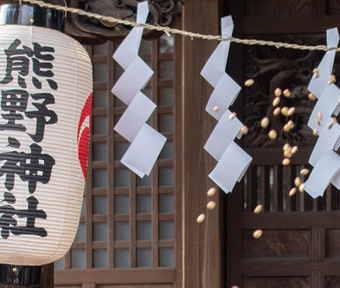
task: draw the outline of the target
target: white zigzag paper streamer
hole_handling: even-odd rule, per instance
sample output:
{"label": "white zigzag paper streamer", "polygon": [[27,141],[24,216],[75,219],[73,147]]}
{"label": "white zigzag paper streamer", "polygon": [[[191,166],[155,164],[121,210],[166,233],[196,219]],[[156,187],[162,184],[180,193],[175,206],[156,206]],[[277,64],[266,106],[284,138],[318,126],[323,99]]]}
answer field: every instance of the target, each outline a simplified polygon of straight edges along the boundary
{"label": "white zigzag paper streamer", "polygon": [[[121,160],[122,163],[140,177],[150,174],[152,168],[156,160],[166,141],[165,137],[157,131],[145,123],[157,106],[146,96],[141,91],[152,77],[153,72],[149,67],[138,55],[139,48],[143,32],[143,27],[134,27],[131,31],[120,45],[113,55],[114,60],[119,63],[125,71],[116,83],[112,89],[112,93],[128,106],[126,110],[114,128],[114,130],[130,142],[132,142]],[[137,23],[141,24],[145,24],[149,11],[147,1],[138,4],[137,17]]]}
{"label": "white zigzag paper streamer", "polygon": [[[318,99],[318,101],[313,110],[308,123],[309,128],[318,130],[319,137],[310,157],[309,162],[314,167],[305,185],[305,191],[314,198],[322,195],[327,187],[331,182],[338,190],[340,187],[340,156],[334,150],[338,150],[340,143],[340,125],[337,123],[333,123],[328,127],[332,121],[331,116],[339,114],[340,105],[339,101],[340,89],[333,84],[328,85],[332,71],[336,50],[329,50],[324,56],[318,67],[318,78],[313,77],[310,82],[308,88]],[[327,30],[327,48],[337,47],[339,40],[338,30],[334,28]]]}
{"label": "white zigzag paper streamer", "polygon": [[[201,72],[201,74],[214,88],[206,107],[206,111],[215,118],[218,122],[206,143],[204,147],[207,152],[219,162],[208,176],[226,193],[231,192],[237,181],[241,180],[251,162],[252,158],[234,142],[235,137],[241,137],[240,129],[244,126],[236,117],[232,119],[229,118],[232,113],[228,109],[233,103],[240,92],[241,88],[225,71],[229,52],[230,41],[222,41],[217,47],[206,63]],[[231,37],[233,29],[233,19],[229,16],[221,19],[221,23],[222,37]]]}

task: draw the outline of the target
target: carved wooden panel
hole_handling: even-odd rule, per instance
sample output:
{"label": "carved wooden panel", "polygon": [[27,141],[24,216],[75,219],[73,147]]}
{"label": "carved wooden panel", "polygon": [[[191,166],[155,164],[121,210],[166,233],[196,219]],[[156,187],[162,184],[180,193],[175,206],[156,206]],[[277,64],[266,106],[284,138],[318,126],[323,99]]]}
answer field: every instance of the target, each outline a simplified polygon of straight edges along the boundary
{"label": "carved wooden panel", "polygon": [[[244,89],[244,123],[250,128],[249,132],[245,138],[244,146],[251,147],[264,147],[281,146],[288,140],[290,144],[308,146],[312,146],[316,140],[311,130],[306,124],[308,120],[315,103],[307,98],[308,93],[307,87],[312,75],[312,71],[318,64],[324,54],[323,52],[315,51],[314,52],[289,49],[279,49],[272,47],[249,46],[244,48],[244,79],[252,78],[255,79],[255,84],[251,87]],[[263,37],[266,39],[291,43],[316,45],[324,42],[324,35],[318,35],[314,34],[313,36],[301,35],[292,35]],[[272,102],[275,97],[274,90],[279,87],[283,90],[287,88],[291,90],[291,98],[281,97],[281,101],[277,107],[296,107],[296,111],[294,115],[290,117],[286,117],[280,114],[279,116],[273,116],[273,111],[276,107],[272,107]],[[287,132],[283,132],[282,126],[291,119],[295,124],[295,128]],[[268,117],[270,120],[270,124],[267,129],[260,128],[260,122],[263,117]],[[334,73],[339,79],[340,56],[337,55],[334,67]],[[274,140],[270,140],[267,134],[271,129],[275,129],[278,133],[278,138]],[[248,38],[260,38],[254,35]]]}
{"label": "carved wooden panel", "polygon": [[[119,40],[125,37],[132,27],[106,21],[102,20],[98,20],[69,13],[66,20],[65,32],[85,44],[87,43],[96,44],[105,42],[107,40]],[[82,9],[89,12],[135,22],[137,6],[143,0],[68,0],[68,6]],[[183,0],[148,0],[150,12],[148,18],[147,23],[160,25],[161,26],[170,26],[172,23],[176,15],[180,14]],[[144,30],[144,38],[155,38],[161,34],[158,32],[148,30]],[[58,0],[51,0],[54,1],[64,1]]]}
{"label": "carved wooden panel", "polygon": [[309,258],[310,248],[310,231],[306,230],[265,230],[261,238],[257,239],[252,236],[253,231],[245,230],[243,233],[243,259],[253,259],[255,258],[268,259],[297,258]]}
{"label": "carved wooden panel", "polygon": [[264,278],[259,277],[257,278],[244,278],[242,287],[245,288],[274,288],[272,287],[279,288],[293,288],[297,287],[302,288],[310,288],[308,278],[304,277],[262,277]]}
{"label": "carved wooden panel", "polygon": [[[128,33],[132,27],[106,21],[77,15],[78,14],[66,13],[67,17],[65,23],[65,33],[73,37],[83,44],[100,44],[110,40],[121,41]],[[145,0],[44,0],[45,2],[68,7],[77,8],[93,13],[136,22],[136,18],[137,4]],[[180,15],[184,0],[148,0],[150,12],[148,18],[147,23],[163,26],[170,26],[173,22],[176,16]],[[157,38],[161,33],[149,30],[144,30],[144,38],[149,39]],[[18,0],[0,0],[0,5],[7,4],[18,4]],[[22,3],[27,5],[30,3]]]}
{"label": "carved wooden panel", "polygon": [[340,1],[338,0],[326,0],[326,13],[329,15],[340,15]]}
{"label": "carved wooden panel", "polygon": [[302,16],[311,15],[311,9],[312,5],[311,4],[312,0],[307,0],[303,1],[299,0],[287,0],[283,1],[279,0],[269,0],[265,1],[251,0],[246,0],[245,8],[245,16],[274,16],[278,17],[295,16]]}

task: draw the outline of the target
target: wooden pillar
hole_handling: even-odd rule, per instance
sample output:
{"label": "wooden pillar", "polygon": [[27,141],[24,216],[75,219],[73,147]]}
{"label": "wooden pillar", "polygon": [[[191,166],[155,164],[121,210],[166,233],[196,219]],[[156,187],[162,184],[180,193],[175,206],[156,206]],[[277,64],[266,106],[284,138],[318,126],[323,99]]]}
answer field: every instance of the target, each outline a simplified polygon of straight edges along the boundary
{"label": "wooden pillar", "polygon": [[[213,159],[203,148],[206,141],[216,123],[214,119],[205,112],[205,107],[213,89],[200,75],[201,70],[218,43],[214,41],[200,40],[187,37],[183,41],[183,68],[182,72],[184,89],[182,98],[183,120],[183,162],[183,224],[184,228],[183,243],[183,287],[222,287],[222,260],[223,256],[221,235],[222,211],[221,207],[222,191],[213,197],[218,206],[212,211],[208,211],[206,220],[201,224],[197,224],[196,219],[200,213],[206,213],[207,198],[206,193],[207,189],[213,185],[208,176],[216,163]],[[183,15],[183,30],[216,35],[220,34],[220,0],[186,0]]]}
{"label": "wooden pillar", "polygon": [[43,288],[53,288],[54,286],[54,263],[51,263],[43,266],[42,267],[41,285],[40,287]]}

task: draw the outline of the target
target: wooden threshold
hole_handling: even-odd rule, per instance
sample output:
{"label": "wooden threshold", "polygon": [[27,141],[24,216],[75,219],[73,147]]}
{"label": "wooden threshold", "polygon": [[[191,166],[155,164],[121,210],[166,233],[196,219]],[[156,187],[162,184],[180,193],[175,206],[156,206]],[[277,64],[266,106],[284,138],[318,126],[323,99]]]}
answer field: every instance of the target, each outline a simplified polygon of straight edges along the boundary
{"label": "wooden threshold", "polygon": [[176,277],[176,272],[175,268],[159,268],[155,269],[135,268],[128,268],[126,269],[100,269],[78,270],[55,271],[55,286],[68,285],[80,285],[84,283],[109,284],[113,285],[120,284],[128,285],[133,284],[171,284],[175,283]]}

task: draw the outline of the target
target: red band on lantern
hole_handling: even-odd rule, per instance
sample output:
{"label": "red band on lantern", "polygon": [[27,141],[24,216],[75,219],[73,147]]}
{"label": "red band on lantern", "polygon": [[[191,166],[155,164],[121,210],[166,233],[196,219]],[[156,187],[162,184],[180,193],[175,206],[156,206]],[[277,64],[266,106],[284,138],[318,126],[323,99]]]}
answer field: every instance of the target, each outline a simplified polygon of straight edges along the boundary
{"label": "red band on lantern", "polygon": [[91,127],[92,107],[92,103],[93,93],[91,93],[89,97],[88,97],[82,110],[78,126],[78,131],[77,135],[78,141],[78,158],[83,172],[84,178],[86,180],[87,162],[88,158],[89,142]]}

